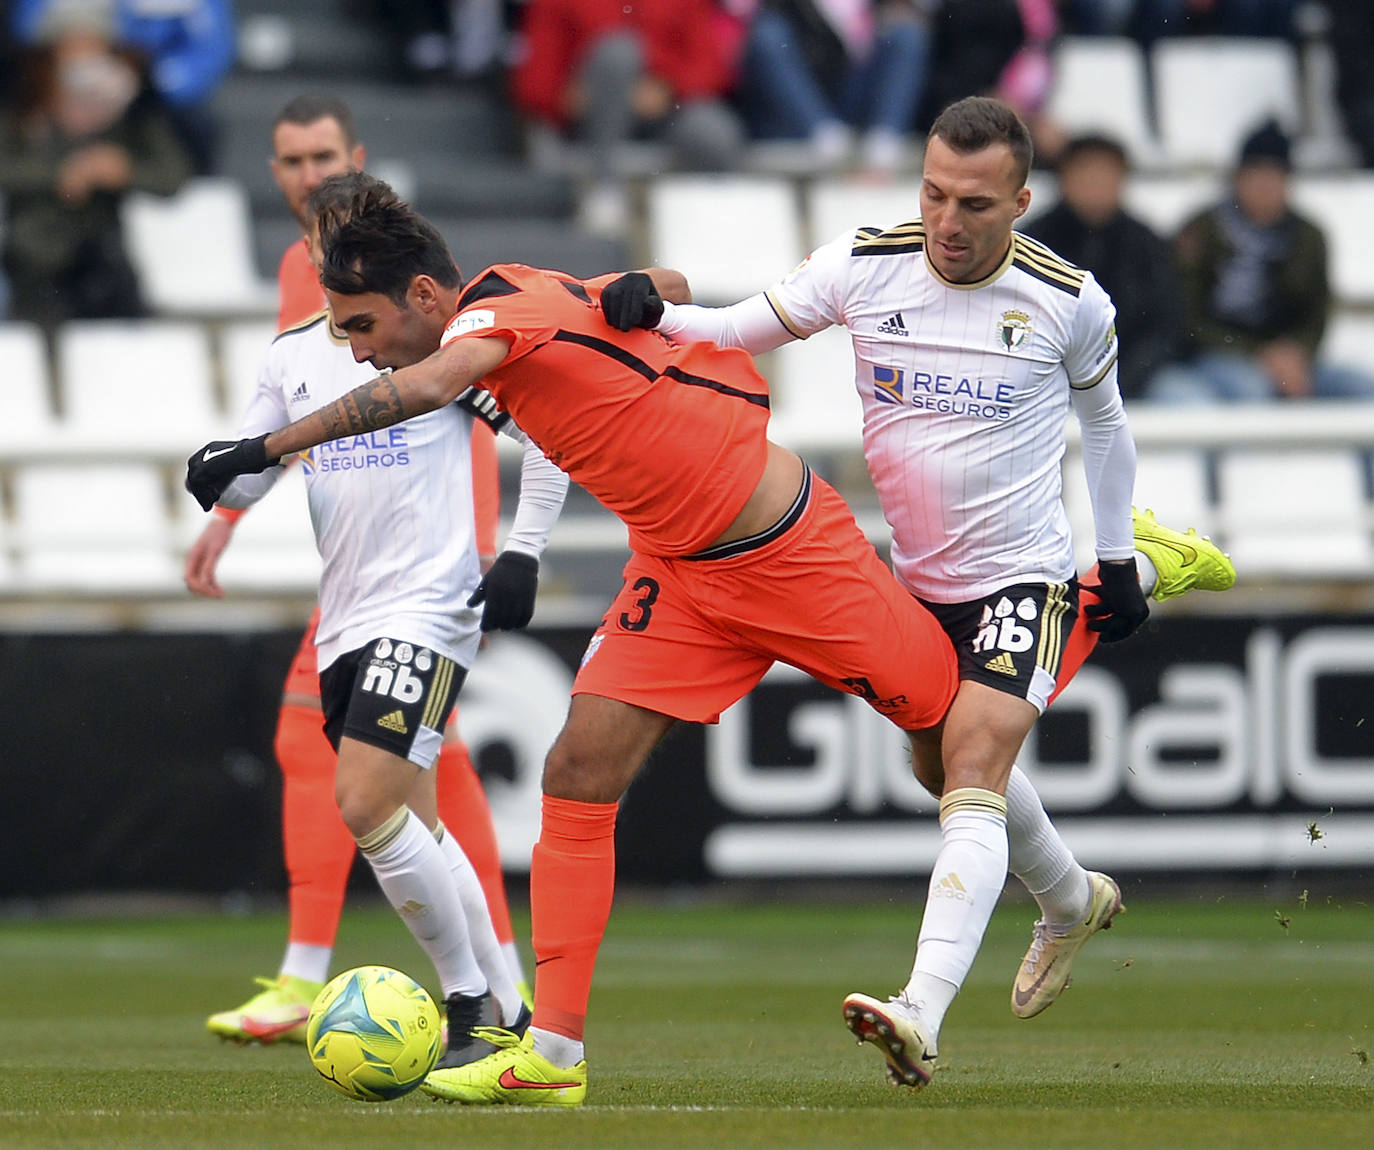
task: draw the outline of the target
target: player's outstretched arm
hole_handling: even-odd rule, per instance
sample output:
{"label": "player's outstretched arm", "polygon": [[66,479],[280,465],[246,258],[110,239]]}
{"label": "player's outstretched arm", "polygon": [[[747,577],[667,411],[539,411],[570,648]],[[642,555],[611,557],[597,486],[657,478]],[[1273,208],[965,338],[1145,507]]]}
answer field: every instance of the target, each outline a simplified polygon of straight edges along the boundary
{"label": "player's outstretched arm", "polygon": [[492,337],[458,339],[415,364],[394,372],[388,371],[281,430],[251,439],[211,442],[188,459],[186,487],[207,512],[236,476],[260,473],[283,457],[341,437],[378,430],[445,405],[502,362],[510,348],[507,340]]}

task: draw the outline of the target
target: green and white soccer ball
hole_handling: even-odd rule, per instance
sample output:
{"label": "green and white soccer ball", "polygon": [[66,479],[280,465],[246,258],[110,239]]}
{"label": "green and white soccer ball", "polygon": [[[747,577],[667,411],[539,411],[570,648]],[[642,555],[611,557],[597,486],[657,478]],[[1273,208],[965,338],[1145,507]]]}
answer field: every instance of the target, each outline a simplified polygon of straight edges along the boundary
{"label": "green and white soccer ball", "polygon": [[324,1078],[348,1097],[362,1101],[385,1101],[397,1098],[416,1088],[438,1061],[442,1047],[441,1020],[436,1004],[424,988],[403,972],[382,966],[365,966],[343,972],[327,983],[315,999],[307,1021],[306,1044],[313,1065]]}

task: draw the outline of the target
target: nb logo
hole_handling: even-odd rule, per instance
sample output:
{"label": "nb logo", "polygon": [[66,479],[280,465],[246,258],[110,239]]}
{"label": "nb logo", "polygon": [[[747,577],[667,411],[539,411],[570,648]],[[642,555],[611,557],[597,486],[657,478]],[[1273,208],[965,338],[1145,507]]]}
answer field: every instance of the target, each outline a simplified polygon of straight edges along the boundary
{"label": "nb logo", "polygon": [[[1018,653],[1028,650],[1035,641],[1035,633],[1029,628],[1022,625],[1020,621],[1033,621],[1039,617],[1039,608],[1033,598],[1027,596],[1015,604],[1004,595],[995,605],[985,605],[973,645],[974,653],[997,651]],[[988,664],[990,669],[1001,670],[1005,668]]]}
{"label": "nb logo", "polygon": [[404,704],[414,704],[423,696],[425,687],[423,680],[413,673],[407,665],[391,666],[376,662],[370,662],[365,672],[362,690],[372,693],[389,696]]}

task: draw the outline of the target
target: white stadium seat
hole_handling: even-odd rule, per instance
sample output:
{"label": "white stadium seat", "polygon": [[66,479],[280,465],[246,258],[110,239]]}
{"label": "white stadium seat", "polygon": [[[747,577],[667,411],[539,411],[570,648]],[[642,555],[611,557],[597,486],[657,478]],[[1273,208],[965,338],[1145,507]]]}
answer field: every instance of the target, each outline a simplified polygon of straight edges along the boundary
{"label": "white stadium seat", "polygon": [[1335,577],[1368,577],[1374,573],[1374,549],[1371,544],[1363,458],[1356,450],[1335,450],[1238,448],[1221,452],[1218,461],[1218,485],[1225,544],[1239,570],[1249,576],[1271,575],[1310,578]]}
{"label": "white stadium seat", "polygon": [[789,342],[759,362],[770,382],[772,405],[769,438],[802,454],[815,450],[858,449],[862,442],[862,407],[855,386],[855,365],[850,334],[842,327],[830,327],[803,341]]}
{"label": "white stadium seat", "polygon": [[17,579],[30,591],[71,591],[95,593],[164,592],[180,586],[180,573],[173,558],[162,471],[152,463],[87,464],[68,462],[18,465],[12,478],[14,501],[13,543],[17,552]]}
{"label": "white stadium seat", "polygon": [[1297,58],[1293,46],[1282,40],[1216,37],[1166,37],[1156,42],[1152,52],[1162,162],[1175,167],[1229,168],[1235,163],[1242,140],[1263,121],[1273,116],[1291,134],[1296,134],[1301,124],[1301,102]]}
{"label": "white stadium seat", "polygon": [[0,455],[12,458],[18,455],[44,452],[52,449],[56,427],[50,390],[48,353],[46,343],[39,327],[28,323],[0,323],[0,363],[5,364],[4,418],[0,420]]}
{"label": "white stadium seat", "polygon": [[[885,184],[837,178],[823,178],[811,181],[807,194],[809,250],[836,238],[843,232],[861,226],[890,227],[920,217],[920,182],[911,180]],[[783,268],[773,278],[780,278]]]}
{"label": "white stadium seat", "polygon": [[1294,206],[1322,229],[1327,240],[1329,272],[1333,293],[1341,303],[1366,305],[1374,303],[1374,174],[1360,173],[1327,177],[1299,176],[1293,180],[1291,192]]}
{"label": "white stadium seat", "polygon": [[1054,78],[1047,109],[1048,115],[1073,135],[1091,132],[1110,136],[1125,148],[1132,165],[1150,167],[1157,159],[1158,146],[1150,122],[1150,103],[1144,55],[1138,43],[1126,37],[1064,37],[1054,49]]}
{"label": "white stadium seat", "polygon": [[1374,314],[1348,311],[1336,311],[1328,322],[1319,351],[1319,357],[1334,364],[1356,368],[1374,374]]}
{"label": "white stadium seat", "polygon": [[797,264],[805,256],[795,191],[790,180],[764,177],[685,175],[660,177],[649,185],[647,195],[650,263],[679,270],[687,276],[696,301],[706,304],[730,303],[766,288]]}
{"label": "white stadium seat", "polygon": [[1219,201],[1226,189],[1225,181],[1220,176],[1207,174],[1180,176],[1130,176],[1123,190],[1123,199],[1126,210],[1148,225],[1163,239],[1171,239],[1186,221],[1199,211]]}
{"label": "white stadium seat", "polygon": [[246,320],[223,325],[220,336],[220,361],[223,374],[225,403],[230,421],[236,421],[244,411],[255,390],[259,372],[271,344],[277,333],[275,320]]}
{"label": "white stadium seat", "polygon": [[72,321],[58,331],[57,352],[62,414],[58,437],[66,447],[109,454],[148,452],[183,458],[202,442],[228,434],[229,422],[215,403],[209,340],[203,324],[174,321]]}
{"label": "white stadium seat", "polygon": [[1138,448],[1134,502],[1140,510],[1153,509],[1158,521],[1178,530],[1194,527],[1200,534],[1210,534],[1216,526],[1209,490],[1207,458],[1203,451],[1190,449]]}
{"label": "white stadium seat", "polygon": [[146,301],[156,312],[172,315],[195,314],[271,314],[276,308],[276,285],[260,277],[254,264],[251,211],[246,191],[236,180],[224,177],[202,177],[190,180],[175,196],[165,198],[137,192],[124,199],[122,215],[128,249],[139,275]]}

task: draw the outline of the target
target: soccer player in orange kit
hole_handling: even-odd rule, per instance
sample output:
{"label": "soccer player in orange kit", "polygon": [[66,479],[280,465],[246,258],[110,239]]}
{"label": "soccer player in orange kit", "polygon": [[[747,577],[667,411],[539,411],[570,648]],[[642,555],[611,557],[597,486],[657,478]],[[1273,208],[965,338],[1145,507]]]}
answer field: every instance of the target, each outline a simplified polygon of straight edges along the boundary
{"label": "soccer player in orange kit", "polygon": [[[212,1014],[206,1022],[211,1033],[240,1042],[304,1041],[305,1024],[312,1001],[326,979],[357,845],[340,818],[334,798],[335,751],[324,736],[315,648],[318,607],[311,617],[285,681],[274,748],[283,776],[283,844],[289,883],[288,944],[276,978],[258,978],[262,990],[235,1009]],[[362,169],[366,150],[356,139],[351,111],[343,101],[327,95],[301,95],[286,103],[273,124],[271,169],[286,202],[304,231],[307,199],[326,177]],[[477,873],[511,975],[525,993],[525,978],[513,930],[490,809],[465,746],[458,737],[455,721],[448,726],[437,772],[439,818],[456,837]],[[278,270],[279,300],[278,331],[285,331],[317,317],[325,306],[324,294],[304,237],[286,249]],[[479,421],[472,442],[477,541],[484,568],[495,558],[500,490],[494,434]],[[243,511],[218,507],[187,555],[185,583],[197,595],[221,597],[214,570]]]}
{"label": "soccer player in orange kit", "polygon": [[[518,265],[492,266],[465,287],[439,234],[407,206],[360,213],[335,230],[322,220],[325,286],[337,325],[348,334],[354,355],[384,374],[278,432],[204,447],[188,460],[187,488],[207,508],[236,476],[263,470],[281,456],[342,436],[381,428],[455,401],[512,420],[558,465],[626,523],[632,552],[621,589],[592,637],[574,684],[568,720],[545,760],[541,833],[531,864],[531,901],[537,969],[534,1020],[523,1039],[494,1027],[480,1031],[496,1052],[466,1066],[432,1072],[423,1088],[439,1098],[470,1103],[580,1105],[588,1078],[582,1040],[594,963],[613,900],[616,804],[654,746],[678,721],[713,722],[779,659],[862,699],[910,733],[939,723],[958,687],[954,651],[933,617],[901,588],[860,531],[842,499],[797,456],[767,440],[768,386],[746,353],[703,343],[676,344],[651,331],[609,331],[598,307],[599,290],[614,277],[586,280]],[[1000,794],[964,787],[944,795],[940,817],[947,828],[1006,816]]]}

